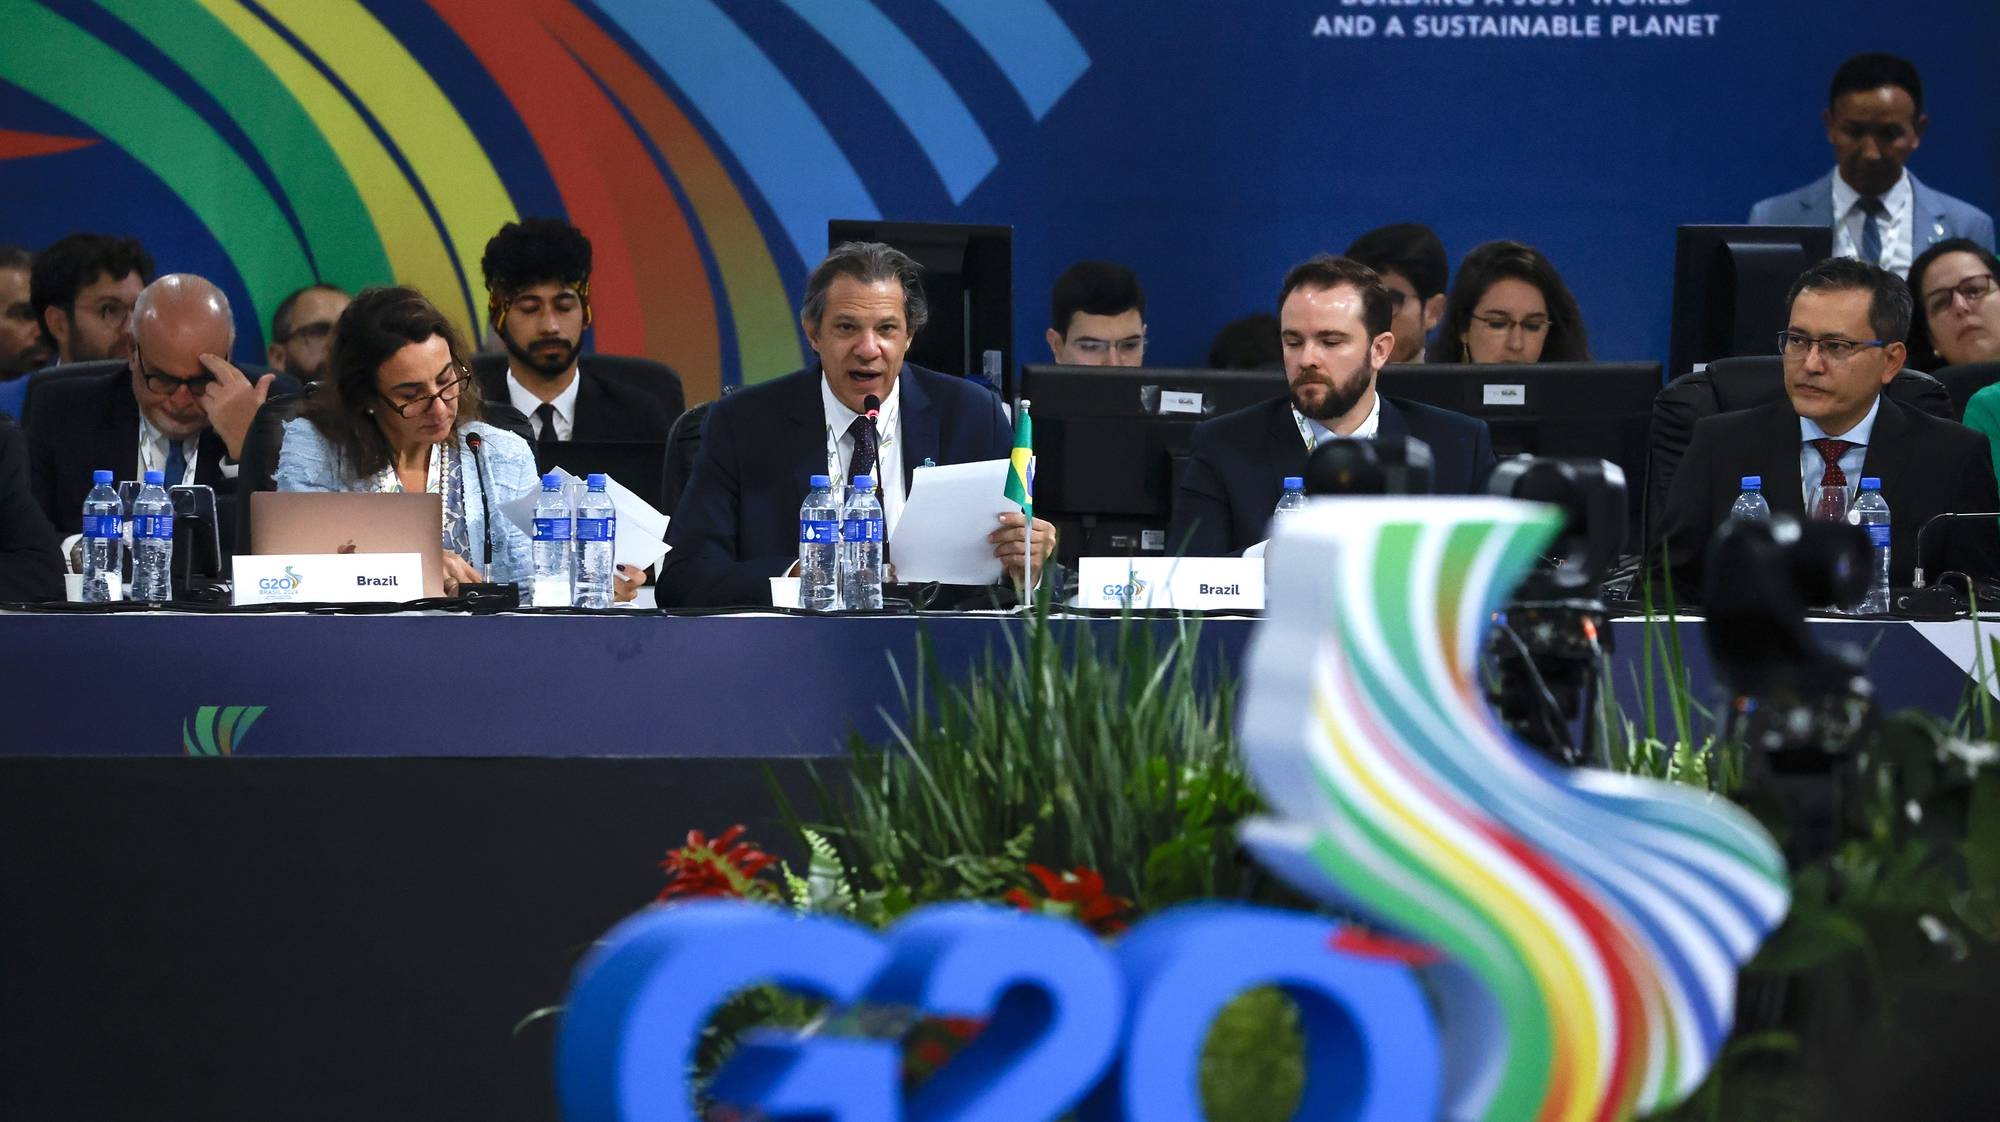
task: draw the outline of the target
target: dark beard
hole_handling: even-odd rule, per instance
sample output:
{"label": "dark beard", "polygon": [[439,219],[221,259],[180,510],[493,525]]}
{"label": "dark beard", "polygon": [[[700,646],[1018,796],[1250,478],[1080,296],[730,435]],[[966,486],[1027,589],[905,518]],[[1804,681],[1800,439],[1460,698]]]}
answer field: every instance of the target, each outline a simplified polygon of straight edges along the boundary
{"label": "dark beard", "polygon": [[1308,409],[1295,388],[1291,391],[1292,405],[1303,416],[1322,423],[1334,420],[1344,415],[1356,406],[1373,382],[1372,372],[1367,372],[1366,358],[1358,369],[1364,376],[1343,380],[1339,378],[1333,379],[1321,405]]}
{"label": "dark beard", "polygon": [[558,359],[548,360],[536,357],[532,350],[518,344],[503,331],[499,333],[504,346],[509,355],[525,367],[547,378],[555,378],[565,372],[575,361],[580,350],[580,340],[575,343],[566,343],[565,348]]}

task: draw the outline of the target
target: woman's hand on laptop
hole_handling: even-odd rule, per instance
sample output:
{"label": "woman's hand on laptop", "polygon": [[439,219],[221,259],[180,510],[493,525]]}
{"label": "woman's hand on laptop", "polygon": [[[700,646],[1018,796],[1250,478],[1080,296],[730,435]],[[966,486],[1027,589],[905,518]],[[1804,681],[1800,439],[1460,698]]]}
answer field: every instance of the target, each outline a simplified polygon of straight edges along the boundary
{"label": "woman's hand on laptop", "polygon": [[444,592],[446,596],[456,596],[461,583],[478,583],[481,579],[476,568],[458,554],[447,550],[442,555]]}

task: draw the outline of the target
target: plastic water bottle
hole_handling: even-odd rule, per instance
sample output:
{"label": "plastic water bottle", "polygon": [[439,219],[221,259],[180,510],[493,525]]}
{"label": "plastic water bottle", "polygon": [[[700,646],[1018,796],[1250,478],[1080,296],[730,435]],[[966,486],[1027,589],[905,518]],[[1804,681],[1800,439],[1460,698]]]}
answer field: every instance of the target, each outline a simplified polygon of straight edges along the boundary
{"label": "plastic water bottle", "polygon": [[532,577],[530,587],[530,604],[544,607],[567,607],[573,604],[572,582],[575,560],[572,513],[564,490],[564,481],[561,475],[552,472],[542,477],[542,490],[533,509]]}
{"label": "plastic water bottle", "polygon": [[615,510],[607,490],[607,480],[604,474],[594,473],[587,476],[587,490],[577,509],[574,530],[576,560],[573,605],[580,608],[607,609],[612,605],[614,594],[614,565],[616,525]]}
{"label": "plastic water bottle", "polygon": [[1275,537],[1282,521],[1289,516],[1304,509],[1307,503],[1303,477],[1289,476],[1283,478],[1283,493],[1274,510],[1268,537]]}
{"label": "plastic water bottle", "polygon": [[1889,585],[1890,575],[1890,509],[1880,492],[1880,480],[1876,477],[1864,477],[1860,483],[1860,491],[1847,513],[1849,523],[1864,528],[1869,536],[1873,561],[1869,589],[1858,610],[1859,614],[1886,614],[1891,608]]}
{"label": "plastic water bottle", "polygon": [[883,510],[875,493],[873,476],[861,475],[853,478],[852,495],[840,511],[842,534],[839,562],[841,607],[850,610],[880,610],[883,605],[882,558],[884,535]]}
{"label": "plastic water bottle", "polygon": [[133,570],[131,597],[134,601],[164,602],[172,599],[171,568],[175,519],[171,501],[163,485],[163,474],[158,471],[146,471],[143,476],[143,484],[132,506]]}
{"label": "plastic water bottle", "polygon": [[831,494],[829,475],[815,474],[810,477],[810,490],[799,511],[799,607],[819,611],[836,610],[840,602],[842,510]]}
{"label": "plastic water bottle", "polygon": [[1730,520],[1769,523],[1772,517],[1768,503],[1761,493],[1761,476],[1746,476],[1741,478],[1742,491],[1732,505],[1729,515]]}
{"label": "plastic water bottle", "polygon": [[93,471],[93,486],[84,503],[82,522],[84,542],[83,555],[83,600],[93,604],[122,600],[123,529],[123,504],[112,484],[113,473],[107,470]]}

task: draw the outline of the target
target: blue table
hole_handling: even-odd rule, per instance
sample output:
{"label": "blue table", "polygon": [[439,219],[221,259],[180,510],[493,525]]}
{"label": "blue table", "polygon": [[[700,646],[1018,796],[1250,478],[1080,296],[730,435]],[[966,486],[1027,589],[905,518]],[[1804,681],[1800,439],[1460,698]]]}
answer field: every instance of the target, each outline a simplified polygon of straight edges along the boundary
{"label": "blue table", "polygon": [[[203,723],[217,740],[231,708],[262,710],[229,748],[251,756],[797,757],[838,752],[850,728],[877,742],[903,708],[892,663],[908,677],[916,664],[918,632],[928,633],[942,666],[955,675],[1025,622],[1015,617],[958,614],[821,618],[775,615],[666,616],[652,613],[455,615],[0,614],[0,681],[10,702],[2,755],[161,756],[200,750]],[[1840,621],[1813,624],[1817,635],[1873,647],[1871,669],[1882,704],[1950,714],[1963,695],[1968,676],[1938,645],[1953,637],[1969,650],[1971,625]],[[1628,619],[1613,623],[1612,686],[1636,716],[1635,683],[1648,628],[1666,626]],[[1236,616],[1202,621],[1201,657],[1239,665],[1256,621]],[[1701,698],[1711,696],[1713,677],[1697,621],[1678,624],[1691,682]],[[1058,629],[1088,628],[1108,643],[1118,620],[1061,619]],[[96,703],[108,688],[119,703]]]}

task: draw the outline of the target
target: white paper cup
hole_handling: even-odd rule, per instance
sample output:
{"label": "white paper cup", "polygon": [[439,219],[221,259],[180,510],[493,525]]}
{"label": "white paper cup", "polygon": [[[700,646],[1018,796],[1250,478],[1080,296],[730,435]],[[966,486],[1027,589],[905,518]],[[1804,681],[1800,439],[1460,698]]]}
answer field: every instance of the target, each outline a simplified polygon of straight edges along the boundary
{"label": "white paper cup", "polygon": [[768,578],[770,583],[772,605],[778,607],[797,607],[799,603],[800,578],[794,577],[777,576]]}
{"label": "white paper cup", "polygon": [[84,579],[81,573],[66,573],[64,577],[67,602],[75,603],[82,602],[83,596]]}

